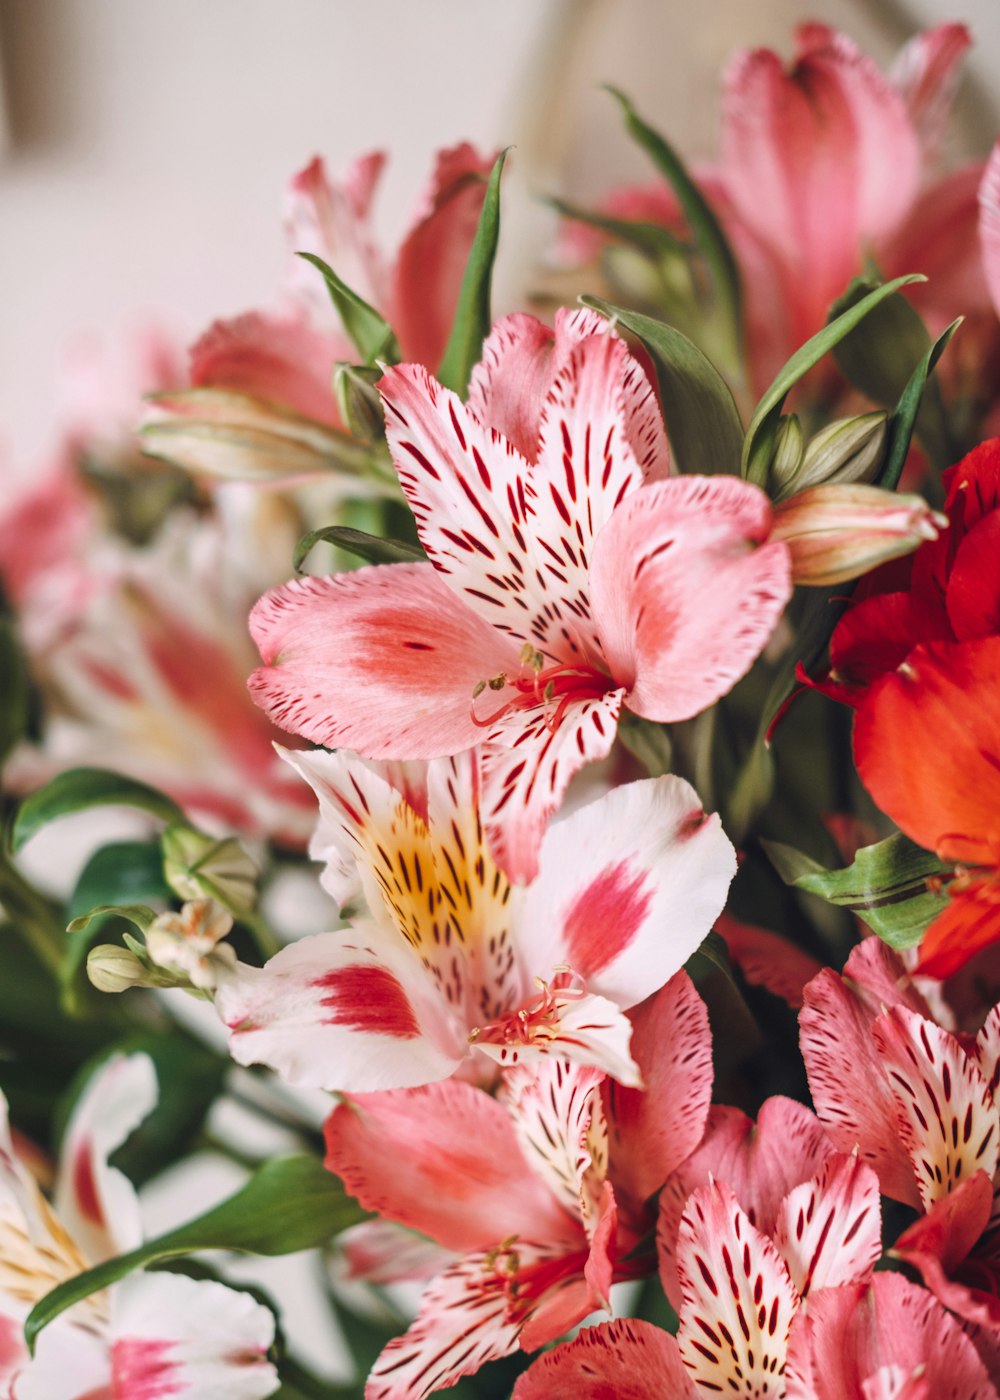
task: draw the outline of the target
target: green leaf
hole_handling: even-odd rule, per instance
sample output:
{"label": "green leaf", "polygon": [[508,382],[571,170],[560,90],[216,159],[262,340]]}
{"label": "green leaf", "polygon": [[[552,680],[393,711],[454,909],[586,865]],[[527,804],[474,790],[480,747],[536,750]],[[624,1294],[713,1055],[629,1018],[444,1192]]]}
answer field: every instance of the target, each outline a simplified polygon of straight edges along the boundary
{"label": "green leaf", "polygon": [[923,276],[915,274],[898,278],[878,288],[844,312],[799,348],[784,366],[759,402],[752,418],[743,446],[741,468],[742,476],[761,486],[766,482],[783,403],[788,393],[826,354],[830,352],[873,311],[903,286],[927,280]]}
{"label": "green leaf", "polygon": [[353,342],[365,364],[372,365],[379,361],[398,362],[402,354],[393,329],[381,315],[342,281],[330,266],[318,256],[307,252],[301,252],[297,255],[316,267],[324,278],[332,301],[345,330]]}
{"label": "green leaf", "polygon": [[621,106],[629,132],[645,151],[676,194],[697,247],[707,267],[726,340],[734,361],[738,365],[742,338],[742,313],[740,279],[736,261],[718,219],[709,203],[688,173],[681,159],[665,139],[638,116],[627,97],[612,85],[607,89]]}
{"label": "green leaf", "polygon": [[[904,296],[896,294],[881,303],[865,320],[846,335],[833,350],[834,360],[846,379],[875,402],[887,407],[895,406],[914,369],[930,347],[930,337],[920,315]],[[831,307],[828,323],[858,304],[882,284],[872,277],[857,277]]]}
{"label": "green leaf", "polygon": [[[923,394],[929,377],[962,321],[961,317],[953,322],[929,347],[911,376],[889,421],[888,445],[885,464],[877,484],[886,489],[895,489],[902,474],[919,414],[924,403]],[[947,451],[939,448],[938,455],[947,456]]]}
{"label": "green leaf", "polygon": [[503,150],[498,157],[490,174],[476,232],[466,265],[449,338],[436,377],[445,386],[464,396],[472,369],[482,356],[482,346],[491,329],[491,295],[492,273],[498,245],[500,224],[500,183],[507,152]]}
{"label": "green leaf", "polygon": [[66,927],[71,934],[82,933],[97,921],[112,917],[133,924],[143,935],[156,917],[155,911],[146,905],[136,903],[127,905],[109,904],[95,906],[86,913],[71,920]]}
{"label": "green leaf", "polygon": [[952,868],[899,833],[858,851],[853,864],[843,869],[829,871],[804,854],[779,842],[761,842],[784,883],[817,895],[860,916],[882,940],[894,948],[903,949],[919,943],[926,929],[947,904],[947,894],[935,886],[936,878],[950,873]]}
{"label": "green leaf", "polygon": [[689,256],[692,248],[663,226],[646,222],[623,219],[587,210],[556,197],[548,197],[546,202],[563,217],[596,229],[633,247],[655,262],[663,259]]}
{"label": "green leaf", "polygon": [[743,428],[733,397],[724,380],[702,351],[678,330],[659,321],[610,304],[598,298],[584,296],[582,302],[619,323],[641,340],[654,360],[667,429],[677,467],[683,472],[702,474],[737,472],[743,440]]}
{"label": "green leaf", "polygon": [[642,763],[651,777],[658,777],[673,771],[673,747],[668,729],[664,725],[643,719],[625,711],[619,726],[618,736],[625,748]]}
{"label": "green leaf", "polygon": [[341,1182],[314,1157],[303,1155],[271,1159],[260,1167],[239,1191],[205,1214],[172,1231],[149,1240],[135,1250],[106,1261],[55,1287],[32,1310],[25,1325],[25,1337],[33,1354],[38,1333],[66,1309],[142,1267],[161,1260],[202,1250],[221,1249],[271,1256],[282,1255],[325,1244],[333,1235],[365,1218],[362,1209],[346,1195]]}
{"label": "green leaf", "polygon": [[27,667],[12,622],[8,617],[0,615],[0,767],[4,763],[10,753],[26,732],[30,716],[30,683]]}
{"label": "green leaf", "polygon": [[16,853],[43,827],[58,818],[97,806],[118,805],[139,808],[167,823],[186,821],[183,812],[173,800],[150,786],[117,773],[97,768],[74,768],[61,773],[44,787],[29,795],[19,807],[12,829],[12,848]]}
{"label": "green leaf", "polygon": [[420,547],[400,540],[386,539],[350,527],[333,525],[319,528],[309,532],[298,541],[293,556],[293,567],[300,572],[307,557],[317,543],[326,542],[368,562],[377,564],[394,563],[426,562],[426,555]]}
{"label": "green leaf", "polygon": [[[162,857],[159,842],[115,842],[102,847],[92,855],[80,875],[67,906],[67,921],[72,922],[99,906],[110,907],[153,899],[171,899],[171,891],[164,878]],[[63,1007],[71,1014],[83,1014],[96,996],[86,976],[86,959],[91,948],[98,939],[106,941],[113,936],[116,914],[90,920],[89,916],[84,926],[70,933],[60,971]]]}

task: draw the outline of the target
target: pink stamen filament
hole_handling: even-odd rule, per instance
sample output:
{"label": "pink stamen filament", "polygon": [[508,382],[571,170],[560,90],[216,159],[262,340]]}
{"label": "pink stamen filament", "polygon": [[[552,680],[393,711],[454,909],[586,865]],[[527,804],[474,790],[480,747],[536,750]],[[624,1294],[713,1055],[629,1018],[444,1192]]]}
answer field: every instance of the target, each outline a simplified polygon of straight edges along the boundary
{"label": "pink stamen filament", "polygon": [[473,698],[471,718],[476,727],[488,727],[513,711],[530,709],[550,701],[557,701],[555,712],[546,721],[550,729],[558,728],[570,703],[601,698],[614,684],[607,675],[586,663],[560,663],[524,676],[508,677],[506,684],[519,692],[487,717],[477,717]]}

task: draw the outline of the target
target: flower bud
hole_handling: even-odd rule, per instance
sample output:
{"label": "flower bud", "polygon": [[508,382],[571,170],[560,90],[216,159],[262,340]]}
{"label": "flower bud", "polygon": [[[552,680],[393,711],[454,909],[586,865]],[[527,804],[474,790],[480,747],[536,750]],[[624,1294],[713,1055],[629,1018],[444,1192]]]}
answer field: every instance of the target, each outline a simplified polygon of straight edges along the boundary
{"label": "flower bud", "polygon": [[92,985],[100,991],[108,993],[119,993],[131,987],[152,985],[147,970],[138,956],[127,949],[117,945],[98,945],[91,950],[87,959],[87,974]]}
{"label": "flower bud", "polygon": [[187,978],[192,986],[201,990],[210,990],[215,987],[219,970],[234,965],[236,960],[235,951],[229,944],[220,944],[232,928],[233,920],[228,910],[211,899],[198,899],[184,904],[179,912],[172,911],[157,916],[146,931],[146,949],[154,964]]}
{"label": "flower bud", "polygon": [[883,459],[886,445],[888,416],[884,410],[832,422],[812,438],[805,449],[800,471],[794,481],[794,490],[798,492],[823,484],[845,484],[871,481],[877,474]]}
{"label": "flower bud", "polygon": [[256,903],[258,868],[235,837],[218,840],[184,826],[171,826],[164,832],[162,840],[165,879],[177,895],[184,900],[215,899],[236,913],[251,911]]}
{"label": "flower bud", "polygon": [[340,414],[347,431],[360,442],[374,444],[384,439],[384,412],[379,394],[374,386],[383,373],[379,368],[353,365],[347,362],[339,362],[334,366],[333,377],[334,393]]}
{"label": "flower bud", "polygon": [[925,541],[934,539],[948,523],[947,518],[934,510],[921,498],[914,495],[901,495],[866,485],[830,484],[800,492],[775,507],[771,539],[786,542],[790,552],[793,583],[814,586],[828,586],[858,577],[885,561],[909,553]]}
{"label": "flower bud", "polygon": [[802,466],[804,447],[804,436],[797,414],[781,417],[776,436],[774,452],[770,468],[768,484],[773,498],[780,499],[788,493]]}

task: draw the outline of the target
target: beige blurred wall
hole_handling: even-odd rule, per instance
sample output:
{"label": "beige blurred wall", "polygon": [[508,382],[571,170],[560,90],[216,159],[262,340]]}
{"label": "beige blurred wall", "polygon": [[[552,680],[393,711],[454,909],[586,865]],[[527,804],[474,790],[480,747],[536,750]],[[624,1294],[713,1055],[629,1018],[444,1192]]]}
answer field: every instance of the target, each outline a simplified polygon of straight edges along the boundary
{"label": "beige blurred wall", "polygon": [[[29,469],[51,436],[54,382],[62,346],[78,331],[113,331],[155,316],[186,338],[217,315],[236,312],[268,298],[283,264],[278,210],[283,182],[316,151],[338,170],[357,152],[383,145],[394,153],[379,209],[386,234],[399,234],[437,146],[467,137],[485,146],[514,142],[500,291],[509,300],[547,237],[547,216],[530,196],[545,187],[582,195],[643,171],[598,83],[616,81],[687,153],[710,154],[716,131],[718,70],[731,51],[750,42],[786,46],[795,20],[818,17],[848,29],[880,58],[889,57],[909,22],[900,7],[844,0],[805,4],[790,0],[502,0],[202,0],[0,0],[0,51],[8,140],[0,161],[0,432],[7,462]],[[912,0],[917,21],[969,17],[981,42],[971,70],[982,91],[964,112],[972,146],[985,144],[1000,121],[983,92],[1000,64],[1000,5],[993,1]]]}

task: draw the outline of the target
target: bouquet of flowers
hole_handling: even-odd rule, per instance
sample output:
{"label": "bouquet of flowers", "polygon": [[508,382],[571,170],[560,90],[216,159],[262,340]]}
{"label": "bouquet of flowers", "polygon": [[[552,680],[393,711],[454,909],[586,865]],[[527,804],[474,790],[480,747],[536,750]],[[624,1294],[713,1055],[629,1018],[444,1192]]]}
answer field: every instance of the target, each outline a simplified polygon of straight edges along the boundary
{"label": "bouquet of flowers", "polygon": [[[967,31],[949,23],[914,37],[888,72],[823,24],[800,29],[791,67],[766,49],[737,55],[725,74],[721,157],[693,170],[617,91],[622,119],[651,164],[649,185],[611,191],[596,210],[558,202],[559,243],[532,288],[533,312],[491,313],[506,154],[443,151],[396,256],[377,247],[370,216],[384,157],[365,155],[338,181],[316,159],[291,180],[286,207],[290,269],[271,306],[211,326],[184,359],[154,334],[129,350],[137,383],[115,388],[90,367],[54,461],[0,516],[3,977],[0,981],[0,1394],[18,1400],[155,1397],[502,1397],[997,1400],[1000,1389],[1000,746],[1000,207],[1000,158],[949,168],[941,158]],[[312,1312],[343,1338],[343,1378],[313,1368],[283,1283],[256,1263],[294,1253]],[[188,1184],[152,1233],[147,1188],[170,1177]],[[68,820],[86,854],[69,890],[59,878]]]}

